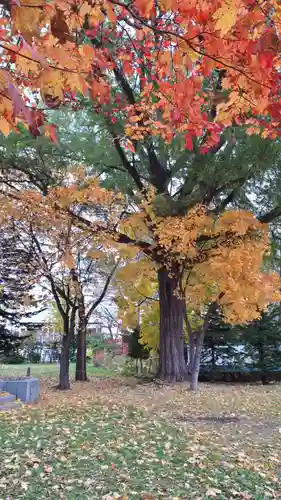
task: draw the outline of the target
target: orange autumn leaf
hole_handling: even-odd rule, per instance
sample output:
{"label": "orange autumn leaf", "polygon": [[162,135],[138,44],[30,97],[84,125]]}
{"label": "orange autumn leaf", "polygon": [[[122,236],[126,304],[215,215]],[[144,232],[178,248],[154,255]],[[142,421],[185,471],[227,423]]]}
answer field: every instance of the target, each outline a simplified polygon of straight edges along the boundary
{"label": "orange autumn leaf", "polygon": [[[23,4],[12,3],[11,15],[3,15],[1,38],[1,68],[8,73],[8,84],[0,96],[11,101],[11,125],[16,125],[18,119],[27,123],[35,135],[41,133],[28,109],[26,91],[36,94],[39,89],[46,107],[55,108],[65,103],[75,105],[79,92],[86,95],[90,89],[95,109],[109,113],[103,107],[112,104],[109,119],[114,121],[116,112],[120,113],[125,122],[125,132],[131,139],[140,141],[152,135],[170,143],[177,134],[204,140],[202,150],[206,151],[218,141],[222,130],[236,121],[247,126],[255,118],[258,132],[261,123],[268,138],[279,137],[281,133],[275,118],[281,114],[278,93],[280,81],[279,62],[280,5],[274,0],[267,2],[266,9],[259,9],[247,0],[230,0],[226,2],[206,0],[192,0],[188,3],[162,0],[156,10],[153,1],[135,0],[122,8],[109,0],[101,0],[94,5],[83,1],[65,0],[42,2],[39,7],[37,0],[28,0]],[[204,79],[212,79],[214,70],[225,68],[221,84],[226,92],[225,103],[220,102],[215,122],[209,120],[210,109],[213,105],[213,95],[204,89]],[[116,63],[124,77],[140,82],[140,91],[138,98],[121,103],[116,92]],[[142,111],[144,120],[132,121]],[[131,30],[135,30],[136,39],[132,45]],[[46,72],[53,73],[52,81],[47,81]],[[97,32],[103,43],[96,41]],[[0,113],[4,116],[4,110],[0,105]],[[44,118],[39,105],[37,111]],[[186,147],[191,147],[188,139]],[[114,42],[123,39],[121,44]]]}
{"label": "orange autumn leaf", "polygon": [[1,118],[0,116],[0,130],[6,137],[10,132],[11,128],[9,123],[3,115]]}
{"label": "orange autumn leaf", "polygon": [[228,0],[223,2],[222,6],[214,13],[213,17],[215,20],[215,29],[220,30],[222,37],[232,29],[236,22],[238,12],[238,8],[239,2],[236,0]]}

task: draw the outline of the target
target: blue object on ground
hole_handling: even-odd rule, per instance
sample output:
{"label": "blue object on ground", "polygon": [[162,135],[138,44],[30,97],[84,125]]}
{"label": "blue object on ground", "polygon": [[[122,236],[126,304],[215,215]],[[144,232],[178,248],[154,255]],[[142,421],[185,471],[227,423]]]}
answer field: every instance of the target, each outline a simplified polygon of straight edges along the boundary
{"label": "blue object on ground", "polygon": [[31,403],[38,402],[40,394],[40,383],[39,379],[35,378],[27,377],[29,378],[9,379],[0,380],[0,391],[7,392],[11,394],[14,394],[17,398],[26,403]]}

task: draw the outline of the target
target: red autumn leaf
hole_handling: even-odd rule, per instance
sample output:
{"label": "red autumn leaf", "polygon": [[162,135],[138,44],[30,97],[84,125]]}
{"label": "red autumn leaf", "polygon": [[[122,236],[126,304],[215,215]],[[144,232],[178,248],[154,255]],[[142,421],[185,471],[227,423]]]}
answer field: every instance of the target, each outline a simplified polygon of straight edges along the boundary
{"label": "red autumn leaf", "polygon": [[185,145],[186,149],[191,150],[192,152],[193,148],[193,143],[191,138],[189,134],[186,134],[185,137]]}

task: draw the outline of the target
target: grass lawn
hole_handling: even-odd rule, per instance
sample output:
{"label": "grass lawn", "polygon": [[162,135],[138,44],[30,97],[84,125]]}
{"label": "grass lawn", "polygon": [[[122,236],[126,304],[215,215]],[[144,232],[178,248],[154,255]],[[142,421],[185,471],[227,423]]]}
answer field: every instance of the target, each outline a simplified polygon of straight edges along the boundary
{"label": "grass lawn", "polygon": [[152,384],[136,385],[116,377],[100,378],[94,377],[87,383],[72,383],[72,390],[62,394],[53,390],[56,379],[51,376],[42,377],[42,395],[39,405],[0,415],[0,500],[63,499],[73,500],[100,499],[194,499],[247,499],[262,500],[281,497],[281,462],[280,458],[281,442],[281,409],[280,386],[227,386],[203,385],[198,395],[191,393],[182,385],[169,386]]}
{"label": "grass lawn", "polygon": [[[22,376],[26,375],[27,369],[29,365],[31,369],[31,376],[37,377],[48,376],[58,376],[59,372],[59,364],[29,364],[10,365],[0,364],[0,377],[7,376]],[[92,363],[87,364],[87,371],[89,375],[100,376],[112,376],[113,373],[103,368],[98,368],[94,367]],[[75,363],[70,363],[70,373],[73,375],[75,372]]]}

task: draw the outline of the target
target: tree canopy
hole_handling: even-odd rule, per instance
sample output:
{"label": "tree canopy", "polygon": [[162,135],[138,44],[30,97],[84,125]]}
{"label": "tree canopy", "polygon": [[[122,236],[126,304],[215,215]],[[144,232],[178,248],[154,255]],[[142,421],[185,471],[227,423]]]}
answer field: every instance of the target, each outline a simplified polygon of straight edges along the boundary
{"label": "tree canopy", "polygon": [[[28,0],[20,5],[2,1],[1,62],[1,129],[6,134],[21,121],[27,123],[34,136],[41,134],[40,127],[44,127],[44,132],[54,139],[54,126],[45,123],[40,101],[47,107],[55,108],[66,102],[77,106],[76,93],[90,94],[97,110],[104,108],[106,118],[114,124],[119,110],[126,119],[125,139],[130,148],[135,149],[134,143],[144,139],[152,137],[163,137],[168,143],[177,132],[183,135],[188,149],[193,149],[192,138],[201,138],[200,149],[204,151],[218,143],[221,130],[235,122],[248,124],[251,133],[264,128],[265,134],[274,137],[279,135],[278,115],[280,110],[277,98],[280,83],[279,64],[279,3],[273,0],[264,6],[248,0],[233,1],[226,5],[218,1],[180,2],[162,1],[156,5],[153,1],[136,0],[132,2],[104,0],[98,4],[90,2],[41,2],[39,6],[34,0]],[[152,160],[154,175],[158,177],[160,164]],[[161,171],[162,185],[167,181],[167,173],[162,165]],[[126,93],[125,101],[118,91],[116,81]],[[134,88],[138,88],[138,97],[134,93]],[[114,140],[120,141],[112,131]],[[215,114],[215,120],[209,118]]]}
{"label": "tree canopy", "polygon": [[[4,134],[21,131],[20,148],[14,152],[4,147],[2,204],[3,224],[39,231],[43,236],[37,248],[53,237],[58,255],[52,269],[60,262],[72,280],[68,286],[77,290],[75,259],[82,238],[91,239],[92,250],[98,246],[119,255],[126,262],[131,259],[142,268],[142,258],[149,261],[158,287],[160,324],[160,371],[163,377],[181,380],[187,374],[183,356],[184,322],[195,350],[193,371],[195,385],[203,339],[212,310],[220,306],[226,320],[232,323],[257,319],[270,302],[279,300],[279,279],[269,266],[264,267],[264,256],[270,247],[267,224],[281,215],[280,201],[276,189],[270,204],[262,203],[268,195],[264,190],[279,169],[280,68],[279,59],[280,5],[274,0],[263,5],[250,0],[181,2],[144,0],[122,1],[44,1],[39,5],[33,0],[18,4],[2,3],[0,94],[0,128]],[[61,156],[55,146],[44,144],[44,135],[57,143],[55,120],[62,125],[58,109],[65,105],[78,114],[61,132],[64,152]],[[197,311],[202,321],[199,332],[193,332],[187,310]],[[77,132],[79,113],[82,118],[74,147],[71,139]],[[36,145],[32,148],[26,129],[36,138]],[[18,175],[13,179],[13,167],[18,161]],[[87,139],[94,145],[93,151],[84,145]],[[56,165],[55,155],[63,160]],[[258,192],[253,200],[252,187]]]}

